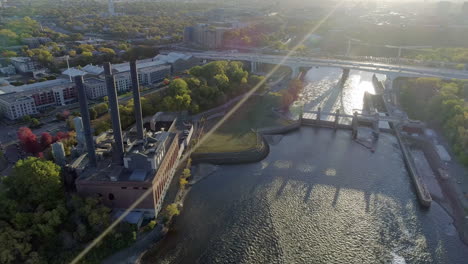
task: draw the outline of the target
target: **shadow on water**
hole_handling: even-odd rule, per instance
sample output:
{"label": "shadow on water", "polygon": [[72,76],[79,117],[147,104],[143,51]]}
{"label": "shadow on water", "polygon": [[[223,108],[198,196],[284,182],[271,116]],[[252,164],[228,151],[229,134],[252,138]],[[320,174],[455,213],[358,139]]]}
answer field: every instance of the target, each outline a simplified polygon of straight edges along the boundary
{"label": "shadow on water", "polygon": [[[455,232],[446,231],[452,220],[435,202],[430,210],[420,210],[395,137],[385,134],[380,136],[375,153],[352,141],[349,131],[304,127],[298,131],[287,134],[270,146],[270,154],[262,161],[254,164],[220,166],[216,172],[192,188],[184,204],[184,208],[174,225],[176,232],[171,233],[165,240],[144,258],[143,263],[348,263],[415,263],[436,263],[465,264],[468,257],[468,248],[462,244]],[[309,103],[318,104],[327,98],[325,104],[329,105],[340,96],[340,104],[343,109],[343,94],[333,86]]]}
{"label": "shadow on water", "polygon": [[308,184],[306,190],[306,196],[305,194],[303,202],[306,203],[310,200],[313,188],[313,184]]}
{"label": "shadow on water", "polygon": [[391,263],[394,259],[403,258],[409,263],[462,263],[468,255],[466,248],[455,241],[459,238],[445,235],[437,226],[445,226],[447,220],[443,210],[424,211],[420,210],[399,152],[395,152],[393,145],[395,139],[389,135],[382,135],[378,142],[386,147],[381,147],[373,154],[352,141],[348,131],[333,132],[329,129],[300,128],[301,130],[289,134],[277,145],[272,147],[270,155],[264,160],[253,164],[220,166],[219,170],[202,182],[193,187],[184,204],[184,209],[175,224],[177,232],[171,234],[173,241],[143,263],[367,263]]}

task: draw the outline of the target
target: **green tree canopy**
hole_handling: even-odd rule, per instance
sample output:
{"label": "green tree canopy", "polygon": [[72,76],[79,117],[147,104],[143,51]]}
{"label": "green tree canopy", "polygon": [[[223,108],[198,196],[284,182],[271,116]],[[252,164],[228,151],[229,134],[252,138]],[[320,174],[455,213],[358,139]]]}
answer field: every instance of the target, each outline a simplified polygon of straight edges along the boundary
{"label": "green tree canopy", "polygon": [[218,74],[214,76],[215,85],[220,89],[223,91],[226,91],[229,87],[229,78],[224,74]]}
{"label": "green tree canopy", "polygon": [[176,79],[170,83],[169,88],[169,94],[172,96],[188,94],[190,93],[190,90],[188,89],[188,85],[186,81],[182,79]]}
{"label": "green tree canopy", "polygon": [[14,167],[12,175],[5,177],[4,183],[8,191],[7,193],[9,197],[15,199],[21,203],[32,207],[42,205],[55,204],[56,200],[60,200],[63,197],[60,195],[62,186],[60,174],[60,167],[52,162],[39,159],[38,158],[31,157],[27,159],[18,161]]}

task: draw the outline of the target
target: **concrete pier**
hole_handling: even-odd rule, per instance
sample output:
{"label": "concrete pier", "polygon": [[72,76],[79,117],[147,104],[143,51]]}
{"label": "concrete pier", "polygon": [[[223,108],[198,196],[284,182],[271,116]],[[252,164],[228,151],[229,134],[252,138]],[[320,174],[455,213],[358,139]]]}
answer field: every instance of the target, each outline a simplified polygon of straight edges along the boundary
{"label": "concrete pier", "polygon": [[334,126],[335,130],[337,129],[340,115],[340,111],[341,110],[337,109],[335,115]]}
{"label": "concrete pier", "polygon": [[353,139],[357,139],[358,133],[358,119],[357,112],[354,112],[352,122],[352,137]]}
{"label": "concrete pier", "polygon": [[414,184],[417,196],[419,201],[422,206],[426,207],[430,207],[432,200],[432,198],[427,188],[417,170],[412,156],[405,143],[401,135],[400,136],[399,128],[395,128],[394,131],[399,143],[408,172]]}

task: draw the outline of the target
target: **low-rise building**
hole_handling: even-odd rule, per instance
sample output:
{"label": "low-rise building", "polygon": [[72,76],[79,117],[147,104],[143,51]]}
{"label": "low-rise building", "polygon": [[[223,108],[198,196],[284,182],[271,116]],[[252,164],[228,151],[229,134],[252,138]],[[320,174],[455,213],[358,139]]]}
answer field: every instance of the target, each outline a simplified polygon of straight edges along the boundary
{"label": "low-rise building", "polygon": [[84,85],[86,92],[86,93],[89,99],[94,99],[103,97],[107,95],[106,85],[105,80],[100,79],[96,78],[89,78],[84,80]]}
{"label": "low-rise building", "polygon": [[[167,76],[171,74],[171,66],[164,61],[156,60],[152,59],[143,60],[137,61],[137,67],[139,83],[142,85],[150,85],[161,81]],[[113,65],[113,69],[115,78],[115,82],[118,92],[125,92],[130,90],[132,86],[131,81],[130,72],[130,68],[129,63],[122,63]]]}
{"label": "low-rise building", "polygon": [[0,69],[0,73],[7,75],[12,75],[16,74],[16,70],[14,66],[10,64],[5,67],[1,67]]}
{"label": "low-rise building", "polygon": [[128,92],[131,88],[132,86],[130,72],[128,71],[124,72],[122,72],[114,74],[115,84],[116,88],[119,93],[123,93]]}
{"label": "low-rise building", "polygon": [[10,58],[10,61],[16,69],[18,71],[22,73],[32,72],[37,70],[39,69],[39,65],[31,58],[27,57],[14,57]]}
{"label": "low-rise building", "polygon": [[160,54],[154,57],[154,60],[164,62],[170,65],[171,65],[171,73],[175,73],[184,71],[185,70],[189,69],[199,64],[200,64],[200,60],[197,58],[193,56],[175,52],[171,52],[166,55]]}
{"label": "low-rise building", "polygon": [[34,90],[29,92],[30,96],[34,99],[35,104],[38,110],[42,110],[49,107],[60,106],[68,105],[77,101],[76,94],[75,85],[72,83],[65,84],[43,88],[44,89]]}
{"label": "low-rise building", "polygon": [[138,71],[139,82],[144,85],[147,85],[156,83],[161,81],[165,78],[171,74],[171,66],[169,65],[161,65],[159,66],[155,66],[143,68]]}
{"label": "low-rise building", "polygon": [[[19,86],[10,86],[0,87],[0,89],[4,94],[3,100],[0,100],[0,107],[3,111],[6,117],[13,120],[20,118],[26,115],[36,114],[43,109],[54,106],[62,106],[76,102],[76,92],[74,83],[70,83],[69,80],[63,79],[57,79],[48,81],[25,85]],[[15,112],[8,113],[9,109],[13,110],[12,106],[14,106]],[[30,101],[34,103],[34,107],[29,108]],[[22,110],[21,112],[16,105],[17,104],[23,105],[23,107],[19,106]],[[26,98],[30,98],[27,101]]]}
{"label": "low-rise building", "polygon": [[38,113],[38,112],[33,99],[29,96],[23,95],[21,93],[11,92],[12,93],[0,94],[0,109],[3,115],[7,118],[11,120],[15,120],[27,115],[34,115]]}

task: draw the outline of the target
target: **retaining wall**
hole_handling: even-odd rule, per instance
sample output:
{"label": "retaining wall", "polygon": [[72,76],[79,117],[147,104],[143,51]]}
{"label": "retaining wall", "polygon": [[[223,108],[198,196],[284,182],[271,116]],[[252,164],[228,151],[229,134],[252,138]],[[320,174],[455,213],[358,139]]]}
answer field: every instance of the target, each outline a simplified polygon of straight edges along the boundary
{"label": "retaining wall", "polygon": [[432,142],[429,142],[428,140],[412,137],[406,137],[411,143],[411,144],[417,148],[422,150],[429,162],[428,162],[431,168],[435,174],[436,175],[440,177],[440,173],[439,169],[446,169],[446,168],[445,164],[441,161],[437,152]]}
{"label": "retaining wall", "polygon": [[199,163],[224,164],[236,164],[256,162],[263,160],[269,153],[269,145],[260,133],[257,133],[257,142],[256,146],[250,149],[243,151],[236,152],[214,153],[193,153],[191,156],[193,163]]}
{"label": "retaining wall", "polygon": [[301,123],[302,122],[298,121],[294,123],[289,125],[283,126],[278,126],[262,128],[257,130],[257,132],[264,135],[268,135],[283,134],[299,129],[301,127]]}
{"label": "retaining wall", "polygon": [[404,159],[405,164],[409,174],[415,187],[416,193],[419,201],[422,206],[427,207],[431,206],[432,198],[427,188],[419,174],[414,163],[414,160],[403,139],[398,130],[399,129],[395,129],[395,136],[397,137]]}

